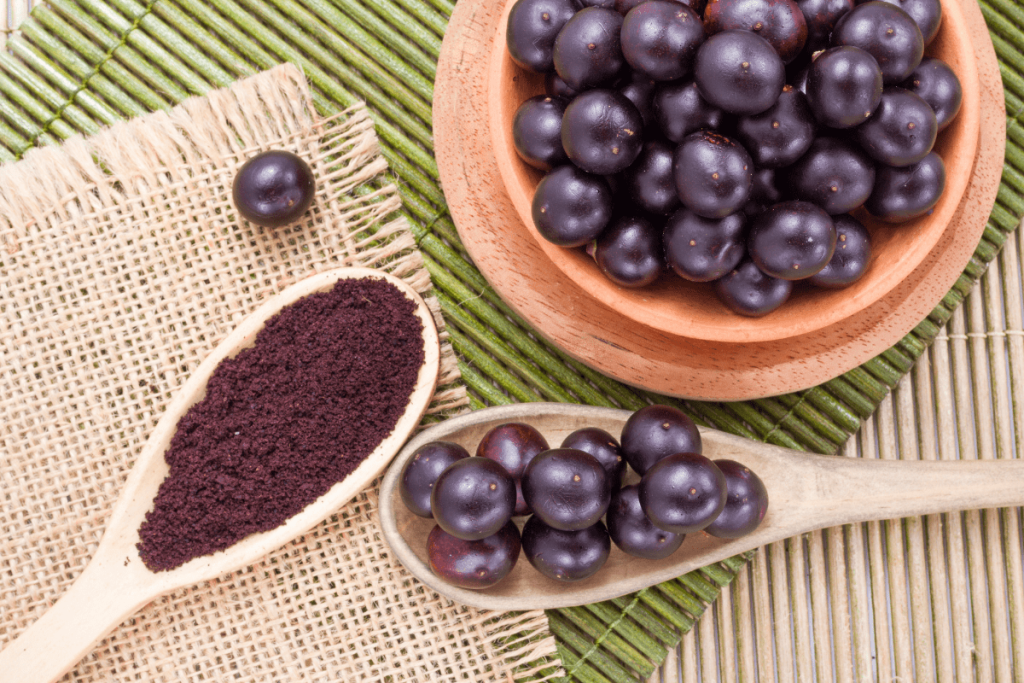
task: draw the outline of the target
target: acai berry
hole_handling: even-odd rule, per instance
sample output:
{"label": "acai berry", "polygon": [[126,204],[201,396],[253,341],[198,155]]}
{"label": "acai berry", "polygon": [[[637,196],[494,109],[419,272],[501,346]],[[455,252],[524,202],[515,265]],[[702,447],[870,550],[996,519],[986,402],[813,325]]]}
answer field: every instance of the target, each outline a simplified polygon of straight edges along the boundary
{"label": "acai berry", "polygon": [[522,487],[526,501],[536,516],[552,527],[561,530],[578,530],[591,526],[603,517],[610,501],[611,485],[602,466],[594,457],[583,451],[569,448],[559,448],[546,451],[533,459],[527,467],[523,477]]}
{"label": "acai berry", "polygon": [[602,273],[613,282],[623,287],[635,288],[649,285],[657,280],[664,268],[662,254],[661,230],[660,226],[641,216],[624,216],[613,220],[607,229],[588,248],[588,252],[594,259]]}
{"label": "acai berry", "polygon": [[826,50],[816,57],[810,66],[806,85],[808,101],[816,119],[825,126],[833,128],[850,128],[860,125],[872,115],[881,100],[883,89],[882,73],[875,58],[861,48],[853,46],[841,46]]}
{"label": "acai berry", "polygon": [[234,178],[232,190],[232,196],[235,207],[240,215],[250,222],[268,228],[278,228],[297,221],[307,210],[313,201],[315,193],[315,178],[309,165],[298,155],[282,150],[271,150],[256,155],[245,162]]}
{"label": "acai berry", "polygon": [[621,435],[621,443],[624,455],[628,463],[636,472],[642,475],[662,459],[675,453],[684,452],[701,453],[701,436],[694,422],[680,410],[666,405],[650,405],[635,412],[628,418]]}
{"label": "acai berry", "polygon": [[877,172],[873,190],[865,205],[866,209],[875,217],[888,222],[903,222],[929,213],[938,201],[945,186],[946,176],[944,163],[938,154],[932,152],[916,164],[902,168],[880,167]]}
{"label": "acai berry", "polygon": [[537,230],[546,240],[560,246],[571,247],[582,246],[595,239],[607,227],[612,215],[612,192],[604,178],[583,171],[573,165],[569,164],[556,168],[547,174],[537,186],[532,203],[532,216]]}
{"label": "acai berry", "polygon": [[464,540],[479,540],[495,533],[510,520],[515,507],[516,491],[514,479],[502,466],[492,460],[476,457],[458,460],[447,468],[436,481],[431,495],[431,509],[437,522],[447,533]]}
{"label": "acai berry", "polygon": [[561,444],[561,448],[570,448],[583,451],[594,457],[604,469],[614,491],[619,488],[627,464],[624,458],[620,444],[612,435],[601,429],[594,427],[587,427],[576,430],[568,435]]}
{"label": "acai berry", "polygon": [[774,105],[762,113],[740,118],[736,126],[736,136],[759,168],[778,168],[791,165],[805,153],[813,141],[816,131],[816,124],[805,94],[786,85]]}
{"label": "acai berry", "polygon": [[443,471],[455,461],[470,457],[466,449],[455,443],[439,441],[428,443],[416,450],[403,469],[399,487],[400,496],[408,509],[418,516],[429,518],[433,517],[430,505],[431,494],[435,483]]}
{"label": "acai berry", "polygon": [[638,157],[643,146],[643,121],[640,113],[632,102],[622,94],[614,90],[594,89],[579,95],[568,105],[562,118],[561,137],[565,152],[574,164],[586,172],[603,175],[618,173],[629,167]]}
{"label": "acai berry", "polygon": [[529,518],[522,531],[522,549],[530,563],[543,575],[559,581],[576,581],[590,577],[602,567],[610,554],[611,542],[605,526],[601,521],[581,530],[567,531],[552,528],[535,515]]}
{"label": "acai berry", "polygon": [[786,171],[788,189],[792,197],[816,204],[830,214],[839,214],[851,211],[862,205],[871,193],[875,178],[875,165],[863,150],[854,143],[835,137],[820,137],[815,140],[806,154]]}
{"label": "acai berry", "polygon": [[832,216],[837,235],[836,248],[828,264],[820,271],[808,280],[811,284],[821,287],[833,289],[843,288],[857,281],[866,271],[870,261],[871,253],[870,235],[861,222],[848,214]]}
{"label": "acai berry", "polygon": [[596,87],[610,86],[625,66],[620,43],[620,33],[623,17],[613,10],[596,7],[590,7],[577,12],[565,25],[555,40],[553,55],[554,66],[558,74],[568,86],[578,91]]}
{"label": "acai berry", "polygon": [[650,0],[637,6],[625,15],[621,31],[621,46],[624,57],[631,67],[658,81],[670,81],[679,79],[690,75],[697,50],[705,39],[704,27],[696,12],[684,5],[666,0]]}
{"label": "acai berry", "polygon": [[686,209],[679,209],[667,222],[664,232],[665,259],[675,273],[687,280],[697,282],[709,282],[724,276],[738,265],[746,253],[746,215],[742,212],[737,212],[720,219],[703,218]]}
{"label": "acai berry", "polygon": [[669,214],[679,207],[680,202],[673,171],[674,147],[658,139],[646,142],[638,158],[621,176],[623,194],[636,206],[647,213],[665,215]]}
{"label": "acai berry", "polygon": [[906,79],[918,65],[923,57],[924,41],[921,31],[912,17],[897,6],[878,0],[859,5],[840,19],[832,33],[831,46],[851,45],[863,49],[875,58],[881,70],[884,85],[896,84]]}
{"label": "acai berry", "polygon": [[748,199],[752,182],[753,162],[744,148],[735,141],[715,132],[700,131],[687,137],[676,150],[674,160],[674,172],[677,190],[684,206],[698,215],[709,218],[722,218],[740,209]]}
{"label": "acai berry", "polygon": [[553,49],[556,38],[564,26],[577,11],[572,0],[517,0],[509,14],[506,32],[506,42],[510,56],[516,64],[531,71],[541,73],[554,71]]}
{"label": "acai berry", "polygon": [[768,495],[766,487],[758,476],[747,467],[735,461],[723,459],[713,461],[725,478],[727,493],[725,506],[715,520],[703,530],[714,537],[731,539],[741,537],[754,531],[761,523],[768,509]]}
{"label": "acai berry", "polygon": [[735,313],[749,317],[761,317],[770,313],[784,304],[792,293],[793,281],[770,276],[762,272],[751,260],[747,259],[729,273],[715,282],[714,287],[719,300]]}
{"label": "acai berry", "polygon": [[433,572],[447,582],[459,587],[477,590],[491,587],[500,581],[512,571],[520,554],[521,544],[519,530],[510,520],[494,534],[479,540],[464,540],[447,533],[437,524],[428,535],[427,544],[428,561]]}
{"label": "acai berry", "polygon": [[663,559],[674,553],[681,545],[685,538],[684,534],[677,534],[658,528],[648,519],[639,502],[639,485],[629,485],[621,488],[612,498],[607,515],[607,528],[612,541],[624,552],[630,555],[647,559]]}
{"label": "acai berry", "polygon": [[515,480],[517,496],[514,514],[518,516],[529,514],[530,510],[522,494],[521,480],[527,466],[539,453],[548,450],[549,446],[542,434],[534,427],[521,423],[504,423],[489,430],[481,440],[477,447],[476,456],[492,460],[503,466]]}
{"label": "acai berry", "polygon": [[885,90],[880,103],[872,117],[855,129],[856,140],[872,158],[885,165],[898,167],[915,164],[930,152],[935,142],[938,130],[937,118],[932,108],[923,98],[904,88],[893,87]]}
{"label": "acai berry", "polygon": [[946,63],[934,58],[925,58],[902,85],[902,87],[918,95],[930,105],[935,113],[940,131],[950,124],[960,110],[962,99],[962,87],[958,78]]}
{"label": "acai berry", "polygon": [[938,33],[941,24],[942,10],[940,0],[883,0],[898,6],[913,18],[921,31],[926,46],[933,40]]}
{"label": "acai berry", "polygon": [[568,101],[564,99],[545,95],[530,98],[518,108],[514,116],[512,129],[514,146],[520,157],[533,167],[546,171],[569,161],[562,144],[561,136],[562,118]]}
{"label": "acai berry", "polygon": [[773,47],[785,64],[791,62],[801,53],[808,35],[808,29],[805,18],[798,4],[793,0],[713,0],[706,7],[704,14],[705,27],[709,35],[732,29],[739,29],[754,33],[763,38]]}
{"label": "acai berry", "polygon": [[740,30],[727,30],[709,37],[698,51],[694,70],[695,80],[702,96],[712,105],[730,113],[741,115],[751,115],[763,112],[775,103],[785,83],[785,67],[778,54],[768,41],[752,32]]}
{"label": "acai berry", "polygon": [[748,241],[748,252],[759,269],[772,277],[789,280],[806,279],[821,270],[831,259],[837,239],[833,221],[823,209],[811,203],[799,201],[790,201],[774,205],[759,215],[752,225]]}
{"label": "acai berry", "polygon": [[678,143],[690,134],[702,129],[716,129],[721,125],[723,118],[722,110],[713,106],[702,97],[694,81],[682,81],[677,83],[662,84],[656,90],[653,101],[654,116],[661,133],[670,141]]}
{"label": "acai berry", "polygon": [[836,24],[840,18],[853,9],[854,5],[854,0],[796,0],[805,18],[808,30],[808,34],[804,49],[804,55],[810,55],[828,47],[831,34]]}
{"label": "acai berry", "polygon": [[639,502],[645,514],[657,528],[679,534],[688,534],[702,530],[716,519],[726,505],[727,487],[725,476],[711,460],[700,454],[681,452],[664,458],[654,465],[643,477],[639,485]]}

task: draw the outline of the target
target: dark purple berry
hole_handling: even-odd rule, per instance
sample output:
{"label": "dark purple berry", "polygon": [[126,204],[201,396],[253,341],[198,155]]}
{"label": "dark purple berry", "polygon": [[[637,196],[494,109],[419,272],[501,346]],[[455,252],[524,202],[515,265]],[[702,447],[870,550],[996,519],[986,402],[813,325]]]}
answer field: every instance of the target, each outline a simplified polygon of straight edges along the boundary
{"label": "dark purple berry", "polygon": [[792,62],[801,52],[807,39],[808,30],[805,18],[797,3],[793,0],[713,0],[707,4],[704,13],[704,23],[708,34],[712,35],[726,30],[737,29],[751,32],[765,39],[775,50],[784,63]]}
{"label": "dark purple berry", "polygon": [[564,99],[541,95],[526,100],[517,110],[513,119],[513,142],[518,155],[531,166],[546,171],[557,165],[566,163],[568,159],[561,142],[562,117],[568,101]]}
{"label": "dark purple berry", "polygon": [[806,154],[786,171],[788,189],[793,197],[816,204],[830,214],[839,214],[849,212],[862,205],[871,193],[875,177],[875,165],[857,145],[839,138],[823,137],[816,139]]}
{"label": "dark purple berry", "polygon": [[735,313],[749,317],[761,317],[770,313],[786,302],[792,292],[793,282],[764,274],[751,260],[745,260],[734,270],[714,283],[715,292],[722,302]]}
{"label": "dark purple berry", "polygon": [[775,169],[755,169],[751,192],[748,202],[744,206],[743,211],[748,219],[753,219],[768,207],[781,201],[783,197],[776,184]]}
{"label": "dark purple berry", "polygon": [[625,16],[621,31],[621,45],[624,58],[635,69],[658,81],[676,80],[690,75],[696,53],[705,38],[704,27],[696,12],[684,5],[666,0],[650,0],[634,8]]}
{"label": "dark purple berry", "polygon": [[930,212],[938,201],[945,186],[946,174],[944,164],[940,156],[933,151],[915,165],[898,168],[883,166],[878,169],[873,190],[865,205],[871,215],[888,222],[903,222]]}
{"label": "dark purple berry", "polygon": [[577,11],[572,0],[518,0],[510,12],[507,25],[506,41],[509,54],[516,64],[531,71],[541,73],[554,71],[553,49],[556,38],[561,30]]}
{"label": "dark purple berry", "polygon": [[577,12],[565,25],[555,40],[553,56],[556,71],[568,86],[578,91],[590,88],[611,86],[625,65],[620,44],[620,33],[623,17],[613,10],[596,7],[590,7]]}
{"label": "dark purple berry", "polygon": [[748,199],[752,181],[753,163],[745,149],[736,142],[717,133],[706,131],[700,131],[689,136],[680,144],[675,153],[673,169],[678,193],[684,206],[700,216],[711,218],[722,218],[739,210]]}
{"label": "dark purple berry", "polygon": [[300,157],[284,150],[272,150],[260,153],[246,161],[235,176],[232,190],[233,202],[239,214],[251,223],[268,228],[282,227],[298,220],[307,210],[313,201],[315,193],[315,180],[311,167]]}
{"label": "dark purple berry", "polygon": [[612,191],[603,177],[587,173],[570,164],[553,169],[537,185],[532,204],[532,216],[538,232],[547,240],[559,246],[572,247],[582,246],[593,240],[607,227],[612,215]]}
{"label": "dark purple berry", "polygon": [[621,442],[624,456],[631,467],[638,473],[642,475],[660,460],[675,453],[684,452],[700,453],[702,448],[700,434],[696,426],[690,418],[677,409],[666,405],[651,405],[634,412],[623,427]]}
{"label": "dark purple berry", "polygon": [[708,282],[720,278],[735,268],[746,254],[746,215],[741,211],[720,219],[703,218],[686,209],[680,209],[667,222],[664,233],[665,258],[669,266],[682,278],[696,282]]}
{"label": "dark purple berry", "polygon": [[929,44],[937,35],[941,25],[942,10],[940,0],[883,0],[898,6],[909,14],[915,21],[922,33],[925,46]]}
{"label": "dark purple berry", "polygon": [[624,552],[630,555],[652,560],[663,559],[669,556],[679,548],[686,536],[682,534],[677,534],[657,528],[646,516],[639,502],[639,485],[631,485],[622,488],[613,495],[607,515],[607,526],[609,535],[614,543]]}
{"label": "dark purple berry", "polygon": [[520,554],[521,544],[519,530],[510,520],[495,534],[479,540],[463,540],[449,534],[438,525],[434,527],[428,535],[427,544],[428,561],[433,572],[448,583],[464,588],[478,590],[494,586],[512,571]]}
{"label": "dark purple berry", "polygon": [[674,179],[673,169],[674,147],[655,139],[645,143],[638,160],[621,175],[623,193],[635,205],[647,213],[666,215],[678,208],[680,202]]}
{"label": "dark purple berry", "polygon": [[663,135],[672,142],[680,143],[688,135],[702,129],[718,129],[723,119],[722,110],[712,106],[701,96],[695,82],[686,82],[661,84],[654,94],[653,104],[655,119]]}
{"label": "dark purple berry", "polygon": [[822,125],[833,128],[849,128],[859,125],[869,118],[880,102],[883,91],[882,74],[875,59],[869,53],[855,46],[842,46],[826,50],[817,56],[811,64],[806,85],[808,101],[815,117]]}
{"label": "dark purple berry", "polygon": [[553,97],[560,97],[570,101],[580,92],[570,87],[553,71],[545,74],[545,93]]}
{"label": "dark purple berry", "polygon": [[695,80],[701,94],[711,105],[737,115],[751,115],[763,112],[775,103],[785,83],[785,70],[783,62],[772,46],[764,39],[754,33],[741,30],[727,30],[709,37],[698,51],[694,69]]}
{"label": "dark purple berry", "polygon": [[403,468],[399,489],[400,495],[407,508],[416,515],[428,518],[433,517],[430,506],[430,499],[433,487],[438,478],[447,467],[458,460],[470,457],[468,452],[460,445],[448,442],[432,442],[418,448]]}
{"label": "dark purple berry", "polygon": [[584,451],[568,448],[559,448],[542,452],[530,462],[523,475],[523,494],[533,513],[551,527],[562,530],[577,530],[590,527],[604,516],[609,504],[612,486],[601,464],[592,456]]}
{"label": "dark purple berry", "polygon": [[736,136],[750,154],[755,164],[760,168],[779,168],[792,164],[806,152],[814,139],[816,124],[804,94],[787,85],[774,105],[763,113],[739,118],[736,129]]}
{"label": "dark purple berry", "polygon": [[584,171],[595,174],[608,175],[620,172],[629,167],[639,155],[643,144],[643,125],[640,113],[630,100],[617,91],[599,89],[585,92],[574,99],[565,110],[562,121],[562,144],[570,160]]}
{"label": "dark purple berry", "polygon": [[840,19],[832,33],[831,46],[851,45],[865,50],[875,58],[881,70],[884,84],[891,85],[904,81],[919,64],[923,56],[924,42],[921,32],[913,18],[897,6],[876,0],[859,5]]}
{"label": "dark purple berry", "polygon": [[748,239],[748,252],[759,269],[772,277],[789,280],[805,279],[821,270],[830,260],[834,251],[837,237],[833,221],[823,209],[811,203],[800,201],[791,201],[774,205],[761,213],[752,225]]}
{"label": "dark purple berry", "polygon": [[832,216],[837,234],[836,248],[828,264],[820,271],[809,279],[810,283],[820,287],[835,289],[846,287],[859,279],[867,269],[871,254],[870,235],[859,220],[847,214]]}
{"label": "dark purple berry", "polygon": [[713,461],[725,477],[727,493],[725,506],[716,519],[703,530],[714,537],[732,539],[742,537],[754,531],[760,524],[768,510],[768,493],[761,479],[747,467],[734,461],[722,459]]}
{"label": "dark purple berry", "polygon": [[561,448],[569,448],[583,451],[591,455],[602,465],[614,491],[620,487],[622,478],[627,464],[624,458],[620,444],[611,434],[599,428],[589,427],[576,430],[567,436],[561,444]]}
{"label": "dark purple berry", "polygon": [[489,430],[483,437],[477,447],[476,456],[493,460],[503,466],[515,480],[517,496],[514,516],[530,514],[530,510],[522,493],[521,482],[523,474],[530,461],[540,453],[550,448],[544,436],[532,426],[520,423],[505,423]]}
{"label": "dark purple berry", "polygon": [[661,237],[661,228],[649,220],[639,216],[624,216],[613,220],[609,226],[588,249],[602,273],[618,285],[631,288],[643,287],[657,280],[663,269]]}
{"label": "dark purple berry", "polygon": [[937,136],[938,124],[934,111],[924,99],[910,91],[902,88],[893,87],[885,90],[880,103],[874,114],[854,131],[857,141],[872,158],[885,165],[899,167],[915,164],[931,151]]}
{"label": "dark purple berry", "polygon": [[610,553],[611,542],[605,526],[600,520],[590,527],[575,531],[565,531],[552,528],[535,515],[526,522],[522,532],[522,550],[530,562],[543,576],[560,581],[575,581],[587,578],[596,573],[606,562]]}
{"label": "dark purple berry", "polygon": [[653,130],[657,123],[654,115],[653,100],[657,85],[657,82],[641,73],[636,71],[631,71],[629,82],[619,88],[619,92],[632,102],[641,115],[645,132],[649,130]]}
{"label": "dark purple berry", "polygon": [[829,40],[835,25],[841,17],[853,9],[854,5],[853,0],[796,0],[806,20],[808,31],[808,35],[803,54],[810,55],[829,46]]}
{"label": "dark purple berry", "polygon": [[724,475],[710,459],[697,453],[680,452],[660,460],[643,477],[639,485],[639,502],[645,514],[657,528],[679,534],[687,534],[702,530],[714,521],[724,508],[727,496],[727,485]]}
{"label": "dark purple berry", "polygon": [[516,489],[512,476],[497,462],[485,458],[471,457],[455,461],[436,480],[431,497],[431,507],[435,520],[447,533],[464,540],[478,540],[494,534],[510,520],[515,507]]}
{"label": "dark purple berry", "polygon": [[962,102],[962,88],[958,78],[947,64],[937,59],[925,58],[901,86],[923,98],[932,108],[936,116],[939,132],[949,125],[958,113]]}

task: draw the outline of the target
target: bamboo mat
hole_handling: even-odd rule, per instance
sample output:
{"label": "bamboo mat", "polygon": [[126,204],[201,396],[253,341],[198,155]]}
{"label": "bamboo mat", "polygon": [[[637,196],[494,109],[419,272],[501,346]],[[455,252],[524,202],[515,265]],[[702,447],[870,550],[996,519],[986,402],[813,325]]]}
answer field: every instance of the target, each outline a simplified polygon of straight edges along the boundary
{"label": "bamboo mat", "polygon": [[[431,152],[430,113],[433,74],[451,0],[50,0],[26,21],[27,0],[7,0],[3,31],[18,28],[0,60],[0,159],[16,158],[30,146],[49,144],[127,117],[158,109],[284,61],[300,64],[311,84],[316,107],[326,115],[364,99],[374,112],[379,136],[441,302],[473,406],[544,399],[636,408],[657,398],[614,383],[542,344],[495,295],[465,257],[444,205]],[[667,655],[666,665],[653,680],[737,680],[770,680],[775,669],[780,680],[870,680],[876,671],[882,680],[1024,680],[1024,669],[1011,653],[1024,652],[1020,577],[1020,512],[1005,519],[986,513],[936,520],[896,522],[823,532],[769,548],[748,565],[738,558],[617,602],[548,613],[565,664],[578,680],[602,682],[645,679]],[[1024,136],[1013,118],[1003,185],[983,241],[960,281],[931,316],[894,348],[835,381],[800,394],[735,404],[683,404],[695,419],[743,436],[822,453],[837,452],[854,432],[844,454],[871,457],[950,457],[1014,453],[1024,403],[1005,378],[1021,368],[1019,357],[991,350],[999,344],[1020,344],[1020,317],[1005,336],[978,337],[1015,319],[990,301],[994,290],[1020,305],[1020,267],[1004,262],[995,280],[970,300],[968,313],[954,313],[1009,234],[1012,238],[1024,208]],[[1024,112],[1023,7],[1013,0],[987,0],[982,4],[1001,62],[1009,112]],[[919,369],[888,395],[920,357]],[[956,415],[957,420],[933,420],[935,415]]]}

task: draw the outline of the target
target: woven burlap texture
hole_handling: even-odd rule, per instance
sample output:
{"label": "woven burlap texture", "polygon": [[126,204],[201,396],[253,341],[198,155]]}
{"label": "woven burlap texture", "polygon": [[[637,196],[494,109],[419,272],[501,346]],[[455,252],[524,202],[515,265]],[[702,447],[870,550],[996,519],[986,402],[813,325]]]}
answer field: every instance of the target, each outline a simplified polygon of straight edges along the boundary
{"label": "woven burlap texture", "polygon": [[[425,296],[444,330],[428,274],[404,218],[396,188],[382,180],[386,169],[367,110],[360,106],[325,120],[317,117],[302,73],[288,64],[173,108],[116,126],[92,138],[30,152],[24,160],[0,169],[0,648],[11,641],[54,603],[88,563],[129,469],[175,391],[227,333],[268,297],[308,274],[343,265],[376,267],[400,276]],[[388,553],[376,516],[377,490],[374,486],[314,530],[249,568],[159,599],[114,631],[66,679],[80,681],[504,681],[548,673],[556,649],[542,612],[508,615],[484,613],[452,603],[418,584]],[[240,164],[258,150],[284,148],[307,158],[318,178],[317,197],[306,219],[284,230],[267,231],[237,219],[230,199],[230,184]],[[453,353],[443,333],[442,374],[430,414],[452,413],[467,405]]]}

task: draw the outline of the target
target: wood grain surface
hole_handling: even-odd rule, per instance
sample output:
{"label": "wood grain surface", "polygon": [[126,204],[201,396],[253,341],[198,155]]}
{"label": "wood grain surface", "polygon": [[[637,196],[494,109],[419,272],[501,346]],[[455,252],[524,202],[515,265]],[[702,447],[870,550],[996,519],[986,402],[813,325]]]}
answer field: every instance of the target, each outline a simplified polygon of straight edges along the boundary
{"label": "wood grain surface", "polygon": [[495,153],[488,106],[491,56],[504,7],[479,0],[463,0],[453,13],[440,59],[434,101],[434,126],[438,164],[451,212],[468,252],[500,296],[552,343],[588,365],[627,384],[670,395],[706,400],[739,400],[781,394],[820,384],[857,366],[893,345],[931,311],[962,271],[977,244],[994,201],[1002,169],[1005,135],[1001,79],[992,46],[984,29],[970,28],[980,82],[980,134],[976,156],[965,194],[935,246],[911,273],[867,310],[816,332],[781,340],[732,343],[691,339],[684,323],[674,334],[643,324],[605,304],[555,266],[525,226],[505,188]]}

